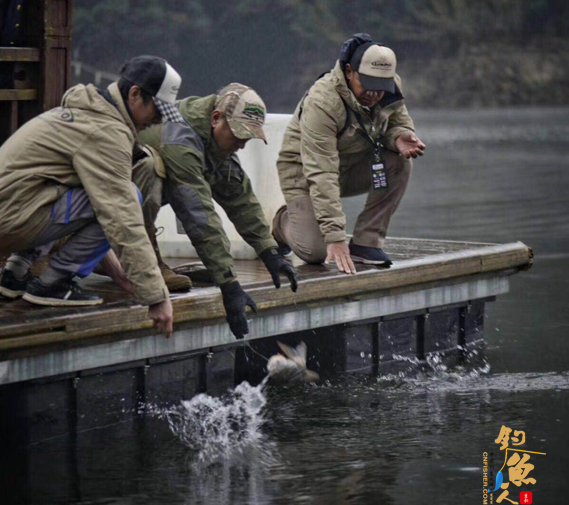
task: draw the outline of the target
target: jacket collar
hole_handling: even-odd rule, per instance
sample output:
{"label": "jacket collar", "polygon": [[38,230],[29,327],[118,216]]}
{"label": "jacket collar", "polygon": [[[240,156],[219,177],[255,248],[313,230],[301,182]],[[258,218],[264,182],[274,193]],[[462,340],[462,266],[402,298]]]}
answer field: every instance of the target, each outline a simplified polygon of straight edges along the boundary
{"label": "jacket collar", "polygon": [[331,72],[331,78],[335,88],[341,97],[351,109],[361,111],[363,112],[363,109],[352,92],[348,87],[344,73],[338,60],[335,65]]}
{"label": "jacket collar", "polygon": [[228,158],[224,156],[221,152],[219,147],[214,139],[213,134],[211,134],[206,145],[207,158],[210,160],[215,168],[228,159]]}
{"label": "jacket collar", "polygon": [[117,83],[115,82],[110,84],[107,89],[111,97],[114,101],[117,109],[126,125],[127,125],[133,134],[136,141],[138,142],[138,137],[136,129],[129,113],[124,102]]}
{"label": "jacket collar", "polygon": [[202,139],[205,145],[210,142],[211,134],[211,129],[210,118],[215,106],[217,95],[210,95],[205,97],[189,97],[182,100],[179,104],[179,108],[180,112],[186,121],[191,125],[194,130]]}

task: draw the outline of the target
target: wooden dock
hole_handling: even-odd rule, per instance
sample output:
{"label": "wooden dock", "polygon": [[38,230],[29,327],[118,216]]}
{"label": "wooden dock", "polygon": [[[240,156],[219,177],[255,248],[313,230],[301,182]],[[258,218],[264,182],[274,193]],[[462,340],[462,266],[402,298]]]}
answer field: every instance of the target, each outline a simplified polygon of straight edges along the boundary
{"label": "wooden dock", "polygon": [[[508,276],[532,264],[531,250],[521,242],[501,245],[412,239],[391,239],[386,249],[395,261],[390,270],[359,266],[356,276],[348,276],[337,271],[335,267],[307,265],[295,260],[301,279],[297,293],[292,293],[286,284],[275,290],[268,273],[260,261],[240,261],[237,265],[238,275],[244,287],[256,301],[260,313],[251,316],[249,340],[354,322],[492,297],[508,291]],[[172,296],[175,316],[175,332],[171,340],[155,335],[147,311],[105,277],[93,275],[83,283],[100,293],[106,301],[101,307],[65,309],[36,307],[22,300],[0,302],[0,384],[15,382],[160,356],[211,348],[236,342],[224,320],[224,310],[219,289],[207,284],[207,273],[194,262],[191,268],[195,286],[191,292]],[[170,263],[184,263],[178,259]]]}
{"label": "wooden dock", "polygon": [[386,249],[395,262],[388,270],[359,266],[356,276],[341,274],[333,267],[305,265],[295,260],[300,276],[299,290],[294,295],[286,284],[276,291],[261,261],[238,261],[238,276],[260,309],[249,321],[250,333],[245,341],[236,341],[228,329],[219,289],[208,283],[207,272],[195,262],[181,268],[190,271],[196,287],[188,294],[174,295],[175,333],[169,340],[155,333],[146,311],[105,277],[93,275],[83,282],[103,295],[106,304],[90,309],[63,309],[35,307],[21,300],[0,303],[0,447],[23,446],[60,437],[76,437],[78,433],[106,425],[137,419],[140,404],[171,405],[201,392],[220,394],[242,380],[257,382],[266,374],[264,358],[278,352],[277,340],[293,345],[303,341],[308,345],[308,366],[323,377],[339,372],[377,373],[407,372],[410,362],[424,362],[434,355],[460,360],[469,359],[471,349],[482,345],[486,302],[509,291],[509,276],[532,265],[532,251],[522,243],[489,244],[391,238]]}

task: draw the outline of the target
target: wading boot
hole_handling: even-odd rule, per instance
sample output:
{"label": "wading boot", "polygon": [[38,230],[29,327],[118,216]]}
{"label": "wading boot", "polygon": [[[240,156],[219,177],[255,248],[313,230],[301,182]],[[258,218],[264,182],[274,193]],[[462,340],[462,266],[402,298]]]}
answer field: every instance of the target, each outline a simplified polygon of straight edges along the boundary
{"label": "wading boot", "polygon": [[170,292],[180,291],[185,292],[191,290],[192,284],[190,278],[186,276],[177,274],[163,261],[157,243],[156,234],[148,230],[150,239],[154,248],[158,262],[159,267],[164,280]]}

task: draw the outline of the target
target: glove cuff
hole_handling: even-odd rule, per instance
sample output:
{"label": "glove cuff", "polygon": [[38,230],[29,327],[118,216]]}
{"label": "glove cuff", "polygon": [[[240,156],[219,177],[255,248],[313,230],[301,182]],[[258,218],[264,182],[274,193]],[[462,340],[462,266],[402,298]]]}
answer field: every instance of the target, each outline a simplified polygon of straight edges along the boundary
{"label": "glove cuff", "polygon": [[237,281],[233,281],[231,282],[225,283],[220,285],[219,287],[224,297],[228,295],[229,295],[242,291],[242,289],[239,282]]}
{"label": "glove cuff", "polygon": [[266,263],[266,262],[276,258],[281,257],[280,253],[279,253],[277,248],[273,247],[272,247],[263,251],[259,254],[259,258],[264,262]]}

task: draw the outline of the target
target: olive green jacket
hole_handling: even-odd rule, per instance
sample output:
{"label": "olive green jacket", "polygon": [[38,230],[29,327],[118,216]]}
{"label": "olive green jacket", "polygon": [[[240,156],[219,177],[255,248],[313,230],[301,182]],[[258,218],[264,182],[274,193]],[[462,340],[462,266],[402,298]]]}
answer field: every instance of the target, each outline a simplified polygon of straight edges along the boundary
{"label": "olive green jacket", "polygon": [[166,178],[164,182],[164,194],[166,202],[170,204],[202,261],[212,274],[214,282],[219,285],[236,280],[233,260],[230,250],[230,243],[224,230],[221,219],[215,210],[213,201],[220,205],[245,241],[259,253],[276,245],[261,207],[253,191],[250,180],[242,168],[236,155],[226,158],[222,156],[212,136],[210,118],[215,106],[217,95],[211,95],[206,97],[189,97],[179,102],[179,109],[187,123],[166,123],[148,129],[140,134],[141,141],[157,150],[163,161],[166,169]]}
{"label": "olive green jacket", "polygon": [[398,152],[395,142],[402,133],[414,130],[414,125],[404,104],[400,77],[396,75],[397,90],[395,94],[388,94],[370,111],[362,107],[348,87],[338,61],[332,71],[316,81],[298,105],[285,133],[277,164],[281,188],[287,203],[301,196],[310,195],[318,222],[326,243],[340,242],[346,240],[346,218],[342,208],[340,176],[345,177],[351,168],[363,163],[370,164],[373,158],[373,146],[358,132],[361,128],[355,114],[359,115],[369,135],[376,140],[380,135],[383,147]]}
{"label": "olive green jacket", "polygon": [[136,297],[142,304],[149,305],[163,301],[169,294],[159,270],[156,257],[146,232],[136,189],[132,183],[132,154],[137,135],[115,82],[104,92],[100,92],[92,85],[78,85],[68,90],[62,99],[62,106],[46,112],[26,123],[0,147],[0,251],[5,253],[25,250],[49,221],[52,204],[70,188],[84,187],[98,220],[133,286]]}

